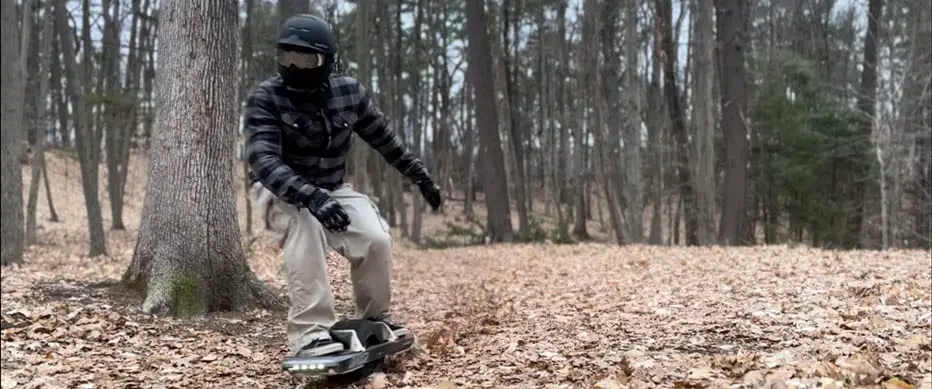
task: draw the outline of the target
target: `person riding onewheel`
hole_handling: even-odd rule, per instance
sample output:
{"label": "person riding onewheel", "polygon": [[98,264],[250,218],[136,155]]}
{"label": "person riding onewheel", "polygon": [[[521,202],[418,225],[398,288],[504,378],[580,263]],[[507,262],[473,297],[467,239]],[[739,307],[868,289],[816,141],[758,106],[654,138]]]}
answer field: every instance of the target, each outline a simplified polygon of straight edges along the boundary
{"label": "person riding onewheel", "polygon": [[384,322],[398,337],[407,334],[407,329],[391,321],[391,293],[392,239],[387,222],[380,216],[377,205],[366,195],[355,190],[344,181],[346,157],[354,134],[380,153],[387,162],[415,184],[429,205],[436,210],[442,205],[441,193],[422,163],[387,126],[380,111],[373,105],[370,92],[354,78],[333,74],[336,53],[332,28],[328,22],[314,15],[297,15],[286,20],[281,28],[277,46],[278,73],[257,84],[248,96],[245,117],[246,153],[251,170],[263,187],[282,201],[281,207],[291,215],[293,224],[284,244],[284,259],[290,302],[287,325],[287,338],[290,349],[297,357],[309,357],[340,352],[345,346],[332,338],[329,329],[337,321],[332,291],[328,282],[326,256],[330,246],[351,262],[351,275],[358,318]]}

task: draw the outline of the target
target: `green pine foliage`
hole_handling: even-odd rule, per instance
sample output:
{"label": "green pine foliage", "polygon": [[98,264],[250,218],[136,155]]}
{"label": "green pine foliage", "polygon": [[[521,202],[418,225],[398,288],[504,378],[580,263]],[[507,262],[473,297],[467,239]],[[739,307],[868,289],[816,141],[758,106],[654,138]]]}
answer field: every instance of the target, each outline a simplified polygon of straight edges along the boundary
{"label": "green pine foliage", "polygon": [[[750,103],[749,115],[760,146],[752,152],[752,177],[763,213],[765,237],[769,244],[789,239],[800,241],[806,240],[817,246],[838,247],[843,244],[846,216],[859,204],[852,204],[847,200],[853,183],[859,179],[871,179],[857,176],[863,165],[871,162],[871,151],[869,142],[861,131],[861,118],[855,108],[841,103],[829,93],[831,89],[818,78],[812,63],[788,52],[768,52],[751,60],[757,78],[757,92]],[[782,232],[778,225],[789,225]]]}

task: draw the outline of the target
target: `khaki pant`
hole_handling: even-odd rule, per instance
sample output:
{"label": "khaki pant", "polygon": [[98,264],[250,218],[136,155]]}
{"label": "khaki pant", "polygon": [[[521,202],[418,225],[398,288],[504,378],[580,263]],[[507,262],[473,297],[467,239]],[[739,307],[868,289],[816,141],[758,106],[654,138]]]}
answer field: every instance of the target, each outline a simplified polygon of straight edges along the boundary
{"label": "khaki pant", "polygon": [[284,211],[280,205],[282,203],[272,192],[268,190],[259,182],[252,183],[251,194],[253,206],[256,210],[256,216],[263,221],[264,229],[280,236],[281,241],[280,244],[283,244],[284,239],[288,232],[292,215]]}
{"label": "khaki pant", "polygon": [[382,218],[376,205],[369,197],[346,185],[328,193],[345,208],[351,222],[346,232],[334,233],[323,228],[319,221],[305,208],[300,209],[282,202],[277,205],[292,217],[284,245],[284,262],[290,300],[287,327],[288,345],[294,353],[316,338],[330,338],[327,329],[337,321],[332,290],[329,284],[326,259],[329,246],[348,259],[351,265],[351,278],[355,296],[356,314],[357,318],[390,318],[389,312],[391,297],[390,285],[392,260],[390,231],[387,222]]}

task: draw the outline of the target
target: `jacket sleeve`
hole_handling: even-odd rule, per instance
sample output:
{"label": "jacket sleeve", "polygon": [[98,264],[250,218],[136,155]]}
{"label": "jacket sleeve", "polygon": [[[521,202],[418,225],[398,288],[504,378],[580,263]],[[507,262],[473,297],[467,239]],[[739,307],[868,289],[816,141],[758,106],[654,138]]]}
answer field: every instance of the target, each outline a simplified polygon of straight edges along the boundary
{"label": "jacket sleeve", "polygon": [[311,194],[318,189],[297,173],[282,160],[282,134],[278,117],[274,114],[277,110],[274,104],[274,97],[267,89],[260,87],[252,91],[248,97],[245,110],[244,131],[246,138],[246,151],[249,164],[255,178],[280,199],[292,205],[300,207],[304,206]]}
{"label": "jacket sleeve", "polygon": [[417,181],[428,176],[421,160],[406,147],[398,135],[387,126],[383,114],[371,101],[371,93],[362,85],[358,83],[358,102],[355,110],[359,118],[352,129],[368,144],[381,154],[385,161],[411,180]]}

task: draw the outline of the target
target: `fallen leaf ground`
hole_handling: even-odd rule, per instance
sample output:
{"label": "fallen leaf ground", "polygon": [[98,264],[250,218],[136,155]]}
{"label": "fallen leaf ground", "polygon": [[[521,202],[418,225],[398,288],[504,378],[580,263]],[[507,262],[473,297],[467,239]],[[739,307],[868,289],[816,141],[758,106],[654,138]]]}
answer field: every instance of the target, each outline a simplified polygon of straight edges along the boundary
{"label": "fallen leaf ground", "polygon": [[[417,349],[365,385],[371,388],[915,388],[932,389],[932,259],[928,251],[838,252],[797,247],[699,248],[600,245],[498,245],[442,250],[418,250],[401,241],[397,242],[394,276],[396,316],[418,335]],[[130,260],[143,197],[144,169],[137,163],[130,180],[126,214],[129,231],[108,231],[109,257],[87,258],[83,204],[77,167],[57,160],[50,167],[60,223],[48,222],[45,201],[39,205],[40,244],[28,248],[26,264],[2,270],[2,388],[281,388],[301,386],[279,369],[285,351],[283,314],[261,311],[188,320],[154,317],[138,311],[139,298],[120,291],[117,282]],[[280,254],[272,238],[258,238],[250,252],[252,269],[277,289],[283,287]],[[347,262],[334,255],[330,272],[341,313],[352,309]]]}

